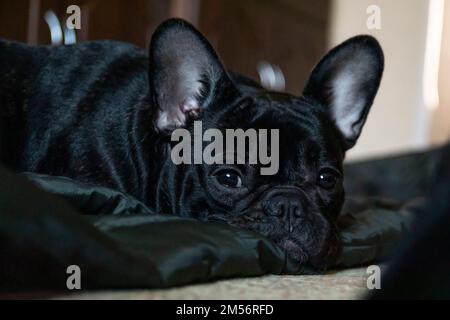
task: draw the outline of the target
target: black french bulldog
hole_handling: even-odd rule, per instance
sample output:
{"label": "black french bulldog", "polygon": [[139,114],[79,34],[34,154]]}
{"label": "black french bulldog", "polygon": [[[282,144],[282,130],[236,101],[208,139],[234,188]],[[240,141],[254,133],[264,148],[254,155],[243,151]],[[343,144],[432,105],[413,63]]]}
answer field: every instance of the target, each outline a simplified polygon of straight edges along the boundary
{"label": "black french bulldog", "polygon": [[[313,70],[302,96],[267,91],[249,79],[226,71],[208,41],[191,25],[179,19],[171,19],[162,24],[153,35],[149,55],[130,45],[111,41],[88,42],[72,46],[32,48],[22,44],[0,41],[0,160],[17,171],[28,171],[68,177],[85,182],[114,188],[132,195],[161,212],[207,220],[219,220],[263,234],[281,246],[292,257],[300,263],[322,268],[330,264],[339,250],[339,235],[335,224],[344,200],[342,164],[346,150],[352,147],[359,136],[380,83],[384,64],[383,53],[377,41],[369,36],[354,37],[329,52]],[[175,128],[185,127],[191,130],[195,119],[203,120],[203,128],[255,128],[280,129],[279,171],[276,175],[262,176],[252,165],[174,165],[170,156],[170,134]]]}

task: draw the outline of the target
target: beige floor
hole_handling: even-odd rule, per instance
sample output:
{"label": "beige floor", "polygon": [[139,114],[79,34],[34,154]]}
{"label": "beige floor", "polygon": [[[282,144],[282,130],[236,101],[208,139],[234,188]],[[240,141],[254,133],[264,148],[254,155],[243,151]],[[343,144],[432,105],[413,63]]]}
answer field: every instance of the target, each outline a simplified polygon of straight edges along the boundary
{"label": "beige floor", "polygon": [[263,277],[226,280],[212,283],[187,286],[173,289],[157,290],[110,291],[85,293],[55,297],[57,299],[218,299],[280,299],[284,300],[291,299],[357,299],[363,297],[367,293],[366,282],[367,277],[365,268],[352,269],[336,272],[331,272],[327,275],[313,276],[267,276]]}

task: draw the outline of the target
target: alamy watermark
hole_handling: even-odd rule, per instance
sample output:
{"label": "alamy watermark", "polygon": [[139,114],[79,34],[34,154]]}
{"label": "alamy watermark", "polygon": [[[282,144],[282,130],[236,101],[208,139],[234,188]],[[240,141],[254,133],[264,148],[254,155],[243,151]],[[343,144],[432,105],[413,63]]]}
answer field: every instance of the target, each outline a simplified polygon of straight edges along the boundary
{"label": "alamy watermark", "polygon": [[[221,130],[217,129],[208,129],[203,133],[202,121],[194,121],[193,138],[187,129],[179,128],[172,132],[171,140],[178,143],[171,149],[171,158],[174,164],[178,165],[183,164],[247,164],[260,165],[260,175],[274,175],[278,172],[279,166],[279,129],[248,129],[244,131],[243,129],[225,129],[225,139]],[[208,145],[204,146],[205,141]]]}
{"label": "alamy watermark", "polygon": [[81,28],[81,9],[79,6],[75,5],[70,5],[69,7],[68,5],[66,12],[69,16],[66,21],[66,27],[71,30],[75,29],[80,30]]}
{"label": "alamy watermark", "polygon": [[381,30],[381,8],[377,5],[371,5],[367,7],[366,12],[369,15],[366,22],[366,25],[369,30]]}
{"label": "alamy watermark", "polygon": [[71,265],[67,267],[66,272],[69,276],[67,278],[66,282],[66,286],[68,290],[80,290],[82,289],[81,284],[81,268],[77,265]]}
{"label": "alamy watermark", "polygon": [[374,289],[378,290],[381,289],[381,270],[380,266],[376,265],[372,265],[367,268],[366,273],[370,276],[368,276],[366,281],[366,285],[369,290],[374,290]]}

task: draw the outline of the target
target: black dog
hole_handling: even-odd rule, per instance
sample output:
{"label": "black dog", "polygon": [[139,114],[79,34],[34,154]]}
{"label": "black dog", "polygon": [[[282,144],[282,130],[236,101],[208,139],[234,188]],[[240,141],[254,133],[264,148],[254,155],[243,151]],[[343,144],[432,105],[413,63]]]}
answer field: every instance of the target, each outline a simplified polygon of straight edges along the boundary
{"label": "black dog", "polygon": [[[152,38],[149,56],[130,45],[108,41],[83,43],[75,46],[31,48],[17,43],[0,41],[1,161],[18,171],[27,171],[66,176],[82,181],[114,188],[133,195],[158,211],[207,220],[222,220],[237,226],[257,231],[275,241],[299,262],[322,268],[331,262],[339,247],[339,239],[335,224],[344,200],[342,165],[345,151],[353,146],[358,138],[378,88],[383,73],[383,54],[378,42],[370,36],[360,36],[350,39],[328,53],[314,69],[301,97],[266,91],[250,80],[226,71],[207,40],[187,22],[173,19],[161,25]],[[177,127],[185,127],[191,130],[195,119],[203,120],[203,129],[248,128],[280,129],[279,171],[276,175],[262,176],[252,165],[175,165],[170,158],[170,132]]]}

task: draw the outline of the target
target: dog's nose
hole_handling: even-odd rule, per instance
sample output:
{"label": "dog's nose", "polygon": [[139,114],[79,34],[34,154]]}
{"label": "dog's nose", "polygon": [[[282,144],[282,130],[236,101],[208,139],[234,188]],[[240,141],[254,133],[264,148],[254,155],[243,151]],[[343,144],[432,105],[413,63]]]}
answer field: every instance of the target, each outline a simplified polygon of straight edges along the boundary
{"label": "dog's nose", "polygon": [[303,213],[301,202],[301,197],[298,192],[282,192],[271,195],[265,202],[264,205],[264,211],[267,215],[279,217],[300,217]]}

